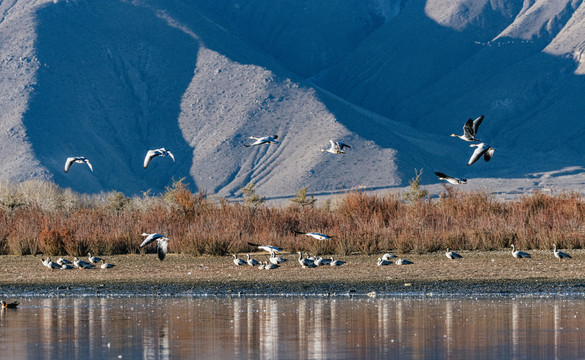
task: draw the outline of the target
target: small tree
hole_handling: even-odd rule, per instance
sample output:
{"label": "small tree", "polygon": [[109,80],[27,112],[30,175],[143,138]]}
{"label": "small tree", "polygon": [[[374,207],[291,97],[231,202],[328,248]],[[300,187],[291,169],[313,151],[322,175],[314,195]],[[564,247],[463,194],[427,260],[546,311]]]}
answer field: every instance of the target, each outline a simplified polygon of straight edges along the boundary
{"label": "small tree", "polygon": [[294,198],[290,199],[290,201],[301,206],[303,209],[307,206],[313,207],[317,199],[315,199],[314,194],[307,198],[307,187],[304,187],[299,190],[298,190],[296,194],[297,196]]}
{"label": "small tree", "polygon": [[260,197],[260,196],[256,194],[255,185],[252,181],[240,190],[243,192],[244,204],[253,208],[255,208],[265,202],[266,198],[264,197]]}
{"label": "small tree", "polygon": [[402,199],[410,203],[413,203],[421,199],[422,199],[428,195],[428,190],[424,190],[420,188],[420,178],[424,170],[417,171],[415,168],[415,177],[409,181],[410,187],[410,192],[402,194]]}

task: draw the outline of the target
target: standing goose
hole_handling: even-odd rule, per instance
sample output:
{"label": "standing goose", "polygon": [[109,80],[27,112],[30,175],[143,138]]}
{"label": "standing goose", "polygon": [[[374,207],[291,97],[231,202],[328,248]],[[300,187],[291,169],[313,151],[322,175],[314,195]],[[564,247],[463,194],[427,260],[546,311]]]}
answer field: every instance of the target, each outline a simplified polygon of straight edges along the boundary
{"label": "standing goose", "polygon": [[91,252],[88,252],[88,258],[89,262],[93,264],[97,264],[102,261],[102,258],[100,258],[96,256],[92,256]]}
{"label": "standing goose", "polygon": [[157,252],[159,260],[163,261],[167,254],[168,250],[168,243],[169,239],[161,234],[155,233],[150,234],[144,233],[141,235],[147,238],[141,243],[140,248],[145,246],[156,240],[157,242]]}
{"label": "standing goose", "polygon": [[557,250],[557,246],[558,245],[554,244],[554,248],[553,253],[554,251],[554,256],[559,259],[560,262],[563,258],[573,258],[568,254]]}
{"label": "standing goose", "polygon": [[512,254],[515,258],[519,259],[524,258],[531,258],[530,254],[522,251],[516,250],[515,245],[516,244],[512,244]]}
{"label": "standing goose", "polygon": [[261,245],[249,242],[248,241],[248,245],[256,247],[261,250],[263,250],[270,253],[275,252],[280,252],[284,249],[270,245]]}
{"label": "standing goose", "polygon": [[463,127],[464,135],[451,134],[452,137],[457,137],[463,140],[471,142],[472,141],[482,141],[479,139],[475,138],[479,126],[483,120],[484,116],[482,115],[474,120],[470,119],[467,120]]}
{"label": "standing goose", "polygon": [[252,258],[251,258],[250,254],[247,254],[247,261],[246,261],[249,266],[255,266],[259,265],[259,262],[256,260]]}
{"label": "standing goose", "polygon": [[472,144],[468,146],[473,147],[477,147],[476,149],[469,160],[467,165],[470,166],[474,163],[482,156],[483,156],[486,162],[490,161],[495,151],[495,149],[484,143],[479,143],[481,144]]}
{"label": "standing goose", "polygon": [[91,269],[95,266],[87,262],[81,260],[77,257],[75,257],[73,262],[73,266],[76,268],[81,270],[86,269]]}
{"label": "standing goose", "polygon": [[445,174],[441,172],[435,172],[439,180],[444,180],[452,184],[465,184],[467,183],[467,179],[461,178],[463,179],[456,178]]}
{"label": "standing goose", "polygon": [[233,258],[233,263],[237,266],[242,266],[248,264],[244,260],[237,257],[237,254],[233,254],[234,260]]}
{"label": "standing goose", "polygon": [[314,238],[320,241],[330,240],[334,237],[323,234],[314,232],[303,232],[295,231],[296,234],[306,235]]}
{"label": "standing goose", "polygon": [[279,256],[277,256],[275,251],[271,251],[271,255],[269,259],[269,261],[273,264],[279,265],[280,264],[287,261],[287,260]]}
{"label": "standing goose", "polygon": [[327,152],[335,154],[346,154],[343,150],[345,147],[350,148],[352,147],[348,145],[343,143],[334,141],[335,140],[330,140],[330,147],[326,149],[319,149],[323,152]]}
{"label": "standing goose", "polygon": [[462,258],[462,256],[453,251],[452,250],[451,252],[449,247],[447,247],[445,255],[446,255],[446,257],[452,260],[460,258]]}
{"label": "standing goose", "polygon": [[150,162],[154,157],[159,156],[170,156],[172,159],[174,163],[175,160],[174,155],[168,150],[164,148],[158,148],[160,149],[149,150],[146,155],[144,161],[143,168],[147,168]]}
{"label": "standing goose", "polygon": [[279,144],[279,141],[277,141],[278,135],[274,135],[272,136],[257,137],[251,136],[248,138],[256,141],[255,142],[251,144],[245,144],[244,142],[244,146],[247,147],[259,145],[264,144]]}
{"label": "standing goose", "polygon": [[64,170],[66,171],[64,172],[68,172],[70,168],[73,163],[86,163],[92,172],[93,172],[93,168],[91,164],[87,158],[80,156],[78,157],[71,157],[67,158]]}
{"label": "standing goose", "polygon": [[299,257],[298,261],[303,268],[307,267],[311,268],[316,267],[316,266],[313,261],[306,258],[302,258],[302,252],[298,252],[299,256]]}

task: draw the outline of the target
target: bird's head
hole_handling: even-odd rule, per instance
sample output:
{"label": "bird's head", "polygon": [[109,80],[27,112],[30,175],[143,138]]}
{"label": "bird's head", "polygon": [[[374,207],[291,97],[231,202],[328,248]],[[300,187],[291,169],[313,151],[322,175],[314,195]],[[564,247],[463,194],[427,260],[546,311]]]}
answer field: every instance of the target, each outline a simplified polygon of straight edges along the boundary
{"label": "bird's head", "polygon": [[457,137],[460,135],[454,134],[449,135],[452,137]]}
{"label": "bird's head", "polygon": [[273,138],[276,139],[278,138],[278,135],[273,135]]}

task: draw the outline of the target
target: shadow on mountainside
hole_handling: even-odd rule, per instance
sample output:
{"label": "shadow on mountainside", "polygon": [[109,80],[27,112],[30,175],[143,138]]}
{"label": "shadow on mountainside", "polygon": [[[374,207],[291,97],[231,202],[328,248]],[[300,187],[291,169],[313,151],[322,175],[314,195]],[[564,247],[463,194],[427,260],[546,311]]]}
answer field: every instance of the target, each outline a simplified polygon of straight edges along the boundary
{"label": "shadow on mountainside", "polygon": [[[177,123],[181,98],[191,79],[196,65],[198,42],[159,18],[152,11],[120,1],[105,0],[98,2],[66,2],[50,3],[37,10],[37,54],[41,67],[38,72],[34,94],[23,120],[29,139],[40,162],[54,174],[54,180],[58,185],[87,193],[95,193],[105,189],[117,190],[129,194],[149,190],[160,192],[175,179],[188,177],[192,161],[192,150],[185,141]],[[147,169],[143,169],[143,160],[148,149],[164,147],[173,152],[177,161],[173,163],[170,158],[155,158]],[[95,167],[92,174],[86,166],[73,165],[67,174],[63,169],[68,156],[86,156]]]}

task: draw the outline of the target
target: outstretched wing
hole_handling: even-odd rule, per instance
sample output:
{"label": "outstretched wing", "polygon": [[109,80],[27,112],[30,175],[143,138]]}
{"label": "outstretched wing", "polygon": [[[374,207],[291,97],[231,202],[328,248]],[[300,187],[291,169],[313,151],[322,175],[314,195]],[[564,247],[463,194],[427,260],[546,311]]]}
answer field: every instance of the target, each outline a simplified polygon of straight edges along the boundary
{"label": "outstretched wing", "polygon": [[440,179],[444,179],[449,177],[449,176],[441,172],[435,172],[435,175]]}
{"label": "outstretched wing", "polygon": [[160,261],[163,261],[168,251],[168,243],[167,238],[163,237],[157,240],[157,249],[158,257]]}
{"label": "outstretched wing", "polygon": [[484,118],[484,115],[481,115],[473,121],[473,124],[472,128],[474,135],[476,135],[479,127],[482,122]]}
{"label": "outstretched wing", "polygon": [[174,155],[169,151],[167,149],[167,153],[173,160],[174,162],[175,160]]}
{"label": "outstretched wing", "polygon": [[464,135],[466,137],[472,139],[475,137],[475,132],[473,128],[473,121],[472,119],[468,119],[466,123],[465,123],[463,127]]}
{"label": "outstretched wing", "polygon": [[339,148],[341,149],[345,148],[343,147],[351,148],[351,146],[347,145],[348,144],[338,142]]}
{"label": "outstretched wing", "polygon": [[154,234],[149,234],[143,242],[141,243],[140,248],[141,248],[160,238],[163,238],[163,236],[157,233],[152,233]]}
{"label": "outstretched wing", "polygon": [[153,158],[158,155],[155,150],[149,150],[146,155],[144,160],[144,164],[143,167],[146,168],[147,168],[152,158]]}
{"label": "outstretched wing", "polygon": [[491,148],[489,148],[484,154],[484,159],[486,162],[490,161],[493,156],[495,149]]}
{"label": "outstretched wing", "polygon": [[88,161],[90,160],[85,159],[85,162],[88,166],[93,173],[93,168],[90,162]]}
{"label": "outstretched wing", "polygon": [[487,150],[485,144],[480,144],[482,145],[478,146],[474,152],[469,160],[467,165],[470,166],[478,160],[486,151]]}
{"label": "outstretched wing", "polygon": [[68,171],[72,164],[75,160],[75,158],[74,157],[70,157],[68,158],[67,158],[64,170],[66,171],[64,172],[68,172]]}

